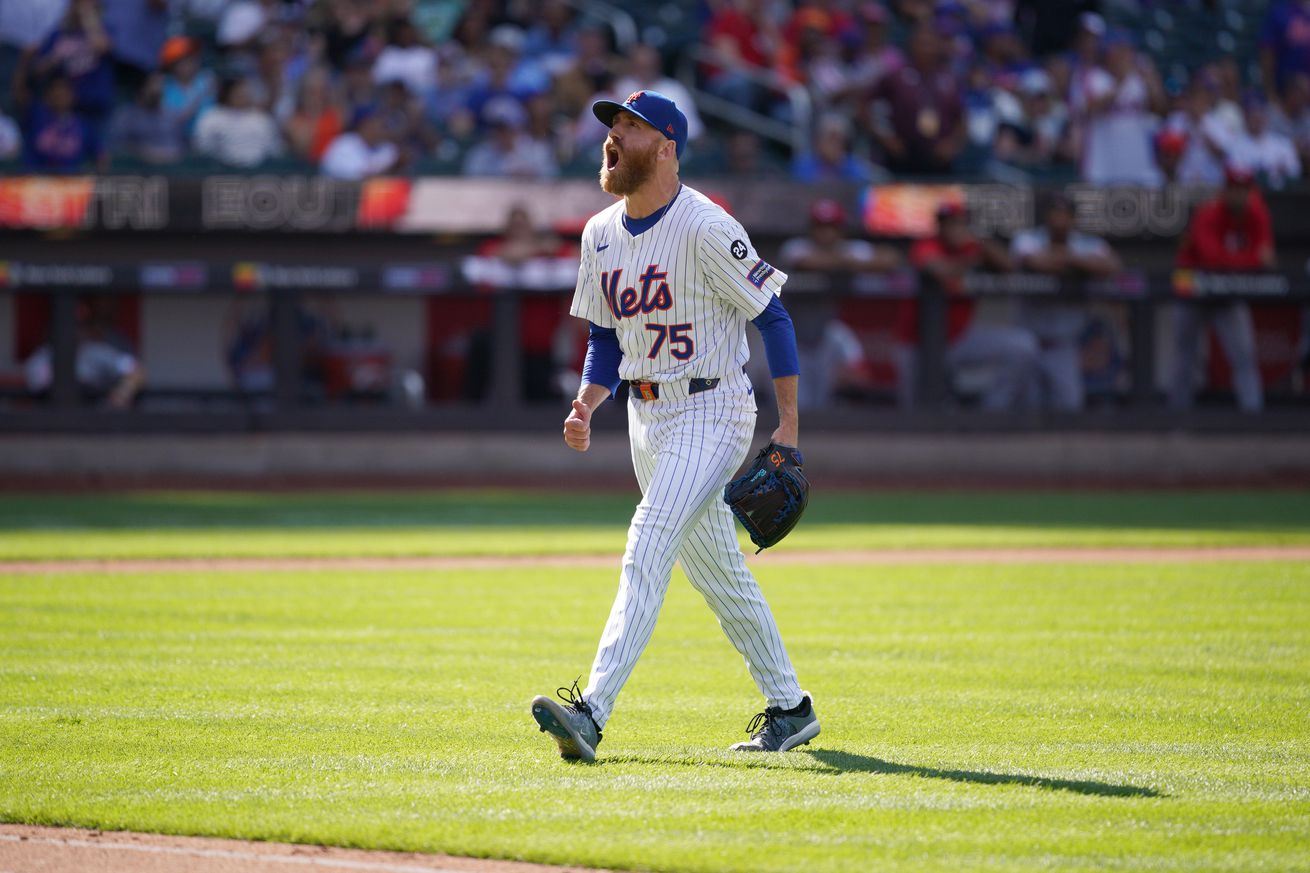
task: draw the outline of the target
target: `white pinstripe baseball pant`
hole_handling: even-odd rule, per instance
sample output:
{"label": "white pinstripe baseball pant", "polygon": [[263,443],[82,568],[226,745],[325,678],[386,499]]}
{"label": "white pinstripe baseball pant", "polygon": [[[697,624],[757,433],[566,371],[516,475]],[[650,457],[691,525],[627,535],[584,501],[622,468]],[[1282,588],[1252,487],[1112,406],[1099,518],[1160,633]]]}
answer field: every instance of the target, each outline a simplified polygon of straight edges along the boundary
{"label": "white pinstripe baseball pant", "polygon": [[600,642],[584,696],[593,708],[593,717],[602,728],[612,712],[614,701],[651,637],[670,579],[675,558],[714,612],[727,636],[744,658],[749,672],[770,705],[790,708],[800,704],[803,694],[771,611],[746,563],[737,541],[733,516],[722,500],[722,488],[746,457],[754,433],[755,409],[745,377],[724,381],[715,389],[686,397],[684,385],[662,386],[660,400],[629,400],[629,432],[634,466],[643,496],[632,519],[616,598]]}

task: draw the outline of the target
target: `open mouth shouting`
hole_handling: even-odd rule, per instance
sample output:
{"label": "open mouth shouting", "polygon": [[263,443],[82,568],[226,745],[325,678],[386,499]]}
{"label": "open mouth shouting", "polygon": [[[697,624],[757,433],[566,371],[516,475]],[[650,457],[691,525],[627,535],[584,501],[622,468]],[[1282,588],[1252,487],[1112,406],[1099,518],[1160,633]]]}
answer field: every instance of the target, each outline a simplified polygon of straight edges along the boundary
{"label": "open mouth shouting", "polygon": [[611,194],[622,196],[637,190],[655,174],[658,143],[653,143],[648,147],[624,145],[609,137],[603,145],[603,157],[600,170],[600,180],[602,189]]}

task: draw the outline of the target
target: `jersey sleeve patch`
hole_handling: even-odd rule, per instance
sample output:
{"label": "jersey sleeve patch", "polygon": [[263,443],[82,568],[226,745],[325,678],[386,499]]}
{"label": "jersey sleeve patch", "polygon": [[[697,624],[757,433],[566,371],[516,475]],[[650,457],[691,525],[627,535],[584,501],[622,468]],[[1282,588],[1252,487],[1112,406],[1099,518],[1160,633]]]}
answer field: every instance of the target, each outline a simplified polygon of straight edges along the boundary
{"label": "jersey sleeve patch", "polygon": [[739,239],[735,239],[730,246],[730,253],[738,260],[742,260],[746,258],[748,254],[748,248],[743,240]]}
{"label": "jersey sleeve patch", "polygon": [[[702,232],[699,250],[701,275],[711,293],[752,318],[766,307],[773,295],[779,294],[787,278],[786,274],[761,258],[744,229],[734,220],[727,219],[709,224]],[[737,242],[745,251],[744,257],[737,257],[734,252]]]}
{"label": "jersey sleeve patch", "polygon": [[776,271],[774,267],[761,259],[757,261],[747,276],[749,282],[757,288],[762,289],[764,284]]}

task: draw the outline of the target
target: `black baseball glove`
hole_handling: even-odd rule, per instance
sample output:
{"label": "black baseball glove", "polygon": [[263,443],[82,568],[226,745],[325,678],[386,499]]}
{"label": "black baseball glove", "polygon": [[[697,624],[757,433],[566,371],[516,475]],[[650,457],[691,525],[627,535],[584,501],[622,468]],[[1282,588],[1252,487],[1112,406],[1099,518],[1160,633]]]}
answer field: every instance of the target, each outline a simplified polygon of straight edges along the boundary
{"label": "black baseball glove", "polygon": [[777,544],[795,527],[808,503],[809,483],[802,470],[802,457],[798,448],[771,443],[760,451],[741,476],[725,485],[724,500],[759,548],[756,553]]}

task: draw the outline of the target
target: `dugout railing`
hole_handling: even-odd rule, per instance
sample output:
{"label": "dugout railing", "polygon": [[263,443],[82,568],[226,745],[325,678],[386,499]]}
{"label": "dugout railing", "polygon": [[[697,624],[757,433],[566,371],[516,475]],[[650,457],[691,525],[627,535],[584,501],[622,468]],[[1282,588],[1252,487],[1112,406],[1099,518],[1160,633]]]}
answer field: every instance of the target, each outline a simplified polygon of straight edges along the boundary
{"label": "dugout railing", "polygon": [[[491,383],[481,403],[455,402],[415,409],[384,403],[318,403],[306,397],[298,352],[297,304],[302,295],[333,293],[424,296],[478,292],[461,278],[457,265],[446,261],[389,263],[361,266],[251,264],[247,262],[150,262],[111,265],[8,263],[6,289],[49,296],[53,379],[47,399],[34,403],[12,388],[0,422],[5,431],[247,431],[291,429],[358,430],[526,430],[557,425],[559,405],[524,402],[518,325],[522,301],[533,295],[566,296],[570,290],[549,279],[534,289],[503,288],[492,294]],[[787,284],[790,299],[917,299],[920,308],[917,404],[912,410],[881,404],[844,404],[806,414],[808,428],[891,430],[1088,428],[1304,431],[1310,428],[1310,407],[1304,396],[1283,398],[1258,415],[1243,415],[1228,403],[1182,412],[1166,408],[1155,370],[1156,310],[1177,304],[1204,306],[1235,300],[1287,306],[1310,306],[1310,280],[1290,273],[1226,274],[1183,271],[1144,273],[1130,271],[1105,281],[1069,281],[1038,274],[977,274],[967,278],[962,294],[969,299],[1036,299],[1077,303],[1108,301],[1126,308],[1129,340],[1128,385],[1113,405],[1079,413],[984,414],[956,402],[944,368],[949,294],[910,271],[884,275],[796,273]],[[231,393],[226,404],[200,403],[205,391],[177,391],[169,407],[111,413],[83,404],[76,376],[78,296],[88,290],[195,298],[207,295],[265,295],[270,311],[274,378],[271,392],[254,397]],[[601,426],[615,426],[622,416],[610,416]],[[166,367],[167,361],[145,361],[149,368]]]}

